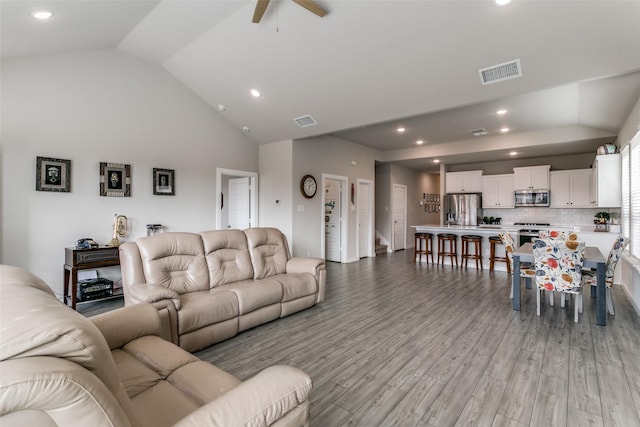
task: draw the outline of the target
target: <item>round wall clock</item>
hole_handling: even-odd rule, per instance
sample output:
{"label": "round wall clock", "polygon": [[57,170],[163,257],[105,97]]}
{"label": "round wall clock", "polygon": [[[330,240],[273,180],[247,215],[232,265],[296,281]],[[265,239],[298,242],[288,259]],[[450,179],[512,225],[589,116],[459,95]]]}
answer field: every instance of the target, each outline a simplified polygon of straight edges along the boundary
{"label": "round wall clock", "polygon": [[302,193],[304,197],[310,199],[316,194],[317,190],[317,185],[316,181],[314,177],[310,175],[305,175],[302,179],[300,184],[300,188]]}

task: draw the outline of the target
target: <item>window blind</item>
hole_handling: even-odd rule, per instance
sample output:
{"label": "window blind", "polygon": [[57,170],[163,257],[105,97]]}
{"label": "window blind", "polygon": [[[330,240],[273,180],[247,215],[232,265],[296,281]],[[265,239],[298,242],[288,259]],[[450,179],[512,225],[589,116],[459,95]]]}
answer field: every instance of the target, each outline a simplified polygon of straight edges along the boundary
{"label": "window blind", "polygon": [[630,142],[630,216],[630,222],[631,254],[640,259],[640,132],[638,132]]}
{"label": "window blind", "polygon": [[621,218],[621,234],[629,238],[630,234],[630,166],[629,145],[627,145],[621,150],[622,176],[622,195]]}

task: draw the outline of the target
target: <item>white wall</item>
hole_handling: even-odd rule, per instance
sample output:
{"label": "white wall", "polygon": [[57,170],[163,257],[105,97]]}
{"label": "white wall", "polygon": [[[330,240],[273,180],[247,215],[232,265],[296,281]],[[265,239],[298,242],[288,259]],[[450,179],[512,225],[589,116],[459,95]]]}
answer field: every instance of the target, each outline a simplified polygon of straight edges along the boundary
{"label": "white wall", "polygon": [[[198,231],[215,228],[215,189],[216,167],[252,171],[258,171],[258,147],[241,132],[226,123],[215,111],[159,66],[113,50],[95,50],[47,56],[3,60],[1,74],[2,116],[2,262],[27,268],[47,281],[57,293],[62,293],[64,248],[72,246],[78,238],[90,236],[104,245],[111,237],[114,213],[128,215],[130,227],[129,241],[146,234],[146,223],[162,223],[168,230]],[[71,193],[35,192],[36,156],[70,159],[72,163]],[[130,163],[132,170],[132,198],[99,197],[99,162]],[[152,191],[152,167],[175,169],[176,196],[153,196]]]}
{"label": "white wall", "polygon": [[[353,184],[357,184],[357,178],[375,180],[375,162],[377,151],[355,143],[329,136],[293,141],[292,177],[293,187],[293,244],[296,256],[304,256],[325,257],[321,252],[321,238],[325,238],[323,224],[324,210],[321,205],[322,173],[348,177],[348,188]],[[346,221],[348,233],[347,240],[347,262],[358,260],[356,239],[357,231],[357,219],[354,205],[349,203],[348,217]],[[314,176],[320,188],[317,194],[311,199],[304,198],[299,190],[299,182],[306,173]],[[352,160],[356,162],[355,166],[351,164]],[[301,206],[302,212],[297,209]]]}
{"label": "white wall", "polygon": [[294,250],[293,244],[292,219],[293,213],[292,195],[294,190],[292,172],[293,140],[259,145],[259,203],[260,207],[259,220],[260,226],[278,228],[286,235],[292,254]]}

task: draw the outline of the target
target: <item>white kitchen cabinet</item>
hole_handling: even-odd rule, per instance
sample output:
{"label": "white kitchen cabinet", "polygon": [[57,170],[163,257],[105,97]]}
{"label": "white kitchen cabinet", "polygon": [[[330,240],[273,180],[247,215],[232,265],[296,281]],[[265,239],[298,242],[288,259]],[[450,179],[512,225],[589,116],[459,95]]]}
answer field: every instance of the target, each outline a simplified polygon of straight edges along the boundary
{"label": "white kitchen cabinet", "polygon": [[554,171],[550,173],[550,208],[589,208],[594,206],[591,203],[591,191],[592,173],[591,169],[579,169],[575,170]]}
{"label": "white kitchen cabinet", "polygon": [[591,203],[593,207],[612,208],[617,207],[621,207],[622,202],[621,175],[621,154],[612,154],[610,155],[600,155],[596,156],[593,166],[591,193]]}
{"label": "white kitchen cabinet", "polygon": [[446,173],[445,192],[449,194],[454,193],[481,193],[483,189],[482,184],[482,170],[475,170],[477,171],[451,172]]}
{"label": "white kitchen cabinet", "polygon": [[495,175],[483,176],[482,205],[483,208],[514,208],[514,174],[502,174],[500,175]]}
{"label": "white kitchen cabinet", "polygon": [[550,165],[543,165],[541,166],[521,167],[513,168],[514,172],[514,190],[545,189],[549,189],[549,177]]}

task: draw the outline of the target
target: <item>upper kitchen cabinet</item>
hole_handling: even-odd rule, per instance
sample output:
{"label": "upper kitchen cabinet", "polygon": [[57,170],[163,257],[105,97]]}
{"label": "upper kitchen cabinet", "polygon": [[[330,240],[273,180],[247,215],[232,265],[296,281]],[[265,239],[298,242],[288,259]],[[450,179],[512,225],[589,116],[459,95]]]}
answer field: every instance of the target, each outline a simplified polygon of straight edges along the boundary
{"label": "upper kitchen cabinet", "polygon": [[621,173],[621,154],[611,154],[609,155],[600,155],[596,156],[593,166],[593,177],[591,198],[592,206],[596,207],[609,208],[621,207],[622,202]]}
{"label": "upper kitchen cabinet", "polygon": [[550,208],[588,208],[593,207],[591,200],[591,189],[592,173],[591,169],[580,169],[574,170],[556,171],[550,172]]}
{"label": "upper kitchen cabinet", "polygon": [[445,187],[445,191],[447,194],[456,193],[480,193],[483,191],[482,170],[475,170],[477,171],[451,172],[446,173]]}
{"label": "upper kitchen cabinet", "polygon": [[503,174],[501,175],[495,175],[483,176],[482,207],[485,208],[514,208],[514,174]]}
{"label": "upper kitchen cabinet", "polygon": [[514,172],[514,190],[543,189],[549,189],[549,177],[550,165],[542,165],[544,166],[520,167],[513,168]]}

